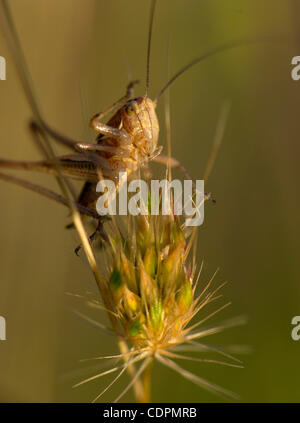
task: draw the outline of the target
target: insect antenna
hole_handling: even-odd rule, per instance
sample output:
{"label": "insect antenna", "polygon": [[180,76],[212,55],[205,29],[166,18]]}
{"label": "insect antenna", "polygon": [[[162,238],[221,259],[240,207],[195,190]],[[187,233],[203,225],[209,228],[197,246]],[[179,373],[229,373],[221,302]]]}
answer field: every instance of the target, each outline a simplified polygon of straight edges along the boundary
{"label": "insect antenna", "polygon": [[149,25],[148,38],[147,52],[146,71],[146,88],[145,97],[148,97],[149,86],[150,80],[150,58],[151,48],[152,34],[154,17],[155,9],[157,1],[158,0],[152,0],[151,4],[150,15]]}
{"label": "insect antenna", "polygon": [[208,58],[216,55],[225,51],[238,47],[249,45],[263,41],[265,41],[261,39],[247,39],[249,40],[235,41],[225,43],[204,53],[190,62],[175,73],[162,88],[156,97],[154,101],[157,103],[162,94],[170,87],[170,85],[188,70],[197,64],[203,61]]}

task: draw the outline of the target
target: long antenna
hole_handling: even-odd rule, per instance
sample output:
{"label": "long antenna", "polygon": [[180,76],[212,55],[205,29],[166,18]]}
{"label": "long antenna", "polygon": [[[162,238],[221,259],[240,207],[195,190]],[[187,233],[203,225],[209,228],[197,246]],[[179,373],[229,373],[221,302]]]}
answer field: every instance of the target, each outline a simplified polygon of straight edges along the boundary
{"label": "long antenna", "polygon": [[149,25],[148,40],[147,53],[146,72],[146,88],[145,97],[149,96],[148,95],[150,79],[150,59],[151,47],[152,33],[154,17],[155,9],[157,1],[158,0],[152,0],[151,4],[150,15]]}
{"label": "long antenna", "polygon": [[155,100],[156,103],[161,96],[170,86],[173,82],[188,70],[197,64],[203,61],[207,58],[211,57],[217,54],[234,48],[251,44],[254,44],[258,42],[265,41],[261,39],[260,40],[256,39],[247,39],[249,40],[237,41],[229,42],[210,50],[193,60],[175,73],[163,87],[160,91]]}

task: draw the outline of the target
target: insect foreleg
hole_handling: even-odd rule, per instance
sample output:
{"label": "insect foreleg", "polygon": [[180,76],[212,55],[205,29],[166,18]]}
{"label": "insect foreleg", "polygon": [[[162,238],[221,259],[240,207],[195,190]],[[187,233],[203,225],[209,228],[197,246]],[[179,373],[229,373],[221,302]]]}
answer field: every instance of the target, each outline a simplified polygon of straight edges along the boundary
{"label": "insect foreleg", "polygon": [[90,123],[91,128],[103,135],[106,135],[111,137],[116,138],[121,140],[123,144],[130,144],[132,141],[132,136],[125,131],[117,129],[105,124],[100,122],[104,117],[123,106],[131,97],[133,94],[133,86],[139,81],[133,81],[128,84],[127,89],[125,95],[111,106],[104,111],[96,114],[91,120]]}
{"label": "insect foreleg", "polygon": [[[191,177],[185,168],[177,159],[163,155],[160,155],[153,158],[153,161],[163,164],[172,168],[174,168],[178,169],[186,180],[191,180],[192,178]],[[216,201],[211,197],[211,193],[205,193],[204,196],[205,196],[205,200],[211,200],[214,202]],[[196,185],[193,181],[193,188],[196,189]]]}
{"label": "insect foreleg", "polygon": [[102,119],[109,114],[113,112],[123,106],[133,95],[133,87],[140,81],[136,80],[135,81],[131,81],[127,86],[125,95],[118,100],[109,107],[104,111],[99,113],[92,118],[91,122],[97,117],[99,118],[97,119]]}
{"label": "insect foreleg", "polygon": [[101,115],[97,115],[91,120],[90,125],[93,129],[103,135],[109,136],[113,138],[119,139],[125,144],[131,144],[132,142],[132,136],[125,131],[121,129],[121,130],[118,129],[110,126],[99,121],[102,117]]}
{"label": "insect foreleg", "polygon": [[118,146],[120,147],[107,146],[99,144],[90,144],[80,143],[76,145],[76,149],[79,151],[95,151],[112,153],[113,154],[115,158],[121,158],[128,157],[130,156],[130,152],[127,146]]}
{"label": "insect foreleg", "polygon": [[96,131],[103,135],[109,136],[113,138],[119,139],[125,144],[131,144],[132,142],[132,136],[125,131],[114,128],[99,121],[103,118],[104,114],[102,113],[101,113],[96,115],[92,118],[90,122],[90,126]]}
{"label": "insect foreleg", "polygon": [[152,160],[158,163],[164,164],[164,165],[172,167],[170,168],[175,168],[179,170],[182,174],[185,179],[187,179],[191,180],[191,178],[189,174],[183,165],[176,159],[172,157],[169,157],[165,155],[159,155],[155,157]]}

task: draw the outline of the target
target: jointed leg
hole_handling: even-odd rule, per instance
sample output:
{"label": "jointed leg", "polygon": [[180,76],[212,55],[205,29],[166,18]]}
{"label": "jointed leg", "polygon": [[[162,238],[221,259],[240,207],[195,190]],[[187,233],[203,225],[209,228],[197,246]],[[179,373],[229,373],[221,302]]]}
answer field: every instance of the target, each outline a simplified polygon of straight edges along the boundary
{"label": "jointed leg", "polygon": [[[153,158],[155,162],[163,164],[172,168],[175,168],[179,170],[182,174],[185,179],[189,180],[193,179],[191,177],[183,165],[176,159],[172,157],[169,157],[165,155],[160,155]],[[205,193],[205,200],[212,200],[215,204],[215,200],[212,198],[211,193]],[[193,188],[196,189],[195,183],[193,181]]]}
{"label": "jointed leg", "polygon": [[120,99],[107,109],[103,112],[98,113],[91,119],[90,124],[91,128],[100,133],[104,135],[110,136],[114,138],[120,138],[124,144],[130,144],[132,140],[130,135],[126,131],[111,127],[101,122],[100,121],[106,116],[110,113],[124,105],[124,103],[130,99],[133,91],[133,86],[139,81],[134,81],[129,83],[127,87],[126,94]]}
{"label": "jointed leg", "polygon": [[[21,178],[20,178],[0,172],[0,179],[13,183],[22,187],[38,193],[39,194],[50,199],[51,199],[68,207],[69,203],[64,197],[42,186],[32,183]],[[96,210],[92,209],[88,207],[84,206],[77,202],[74,202],[77,209],[81,214],[89,216],[99,220],[99,216]]]}
{"label": "jointed leg", "polygon": [[39,124],[35,121],[31,121],[30,123],[30,127],[33,131],[38,132],[41,134],[46,133],[50,136],[56,141],[60,142],[62,144],[75,150],[76,150],[76,145],[81,141],[77,141],[70,138],[62,134],[61,134],[48,125],[45,121],[41,120]]}
{"label": "jointed leg", "polygon": [[95,118],[101,120],[99,119],[103,119],[106,116],[111,113],[115,110],[120,108],[121,107],[132,97],[133,93],[133,89],[134,85],[138,83],[140,81],[135,80],[135,81],[130,82],[127,86],[125,95],[118,100],[109,107],[104,111],[97,114],[91,119],[91,125],[93,128],[92,123]]}
{"label": "jointed leg", "polygon": [[183,165],[176,159],[172,157],[169,157],[165,155],[160,155],[153,158],[153,159],[155,162],[163,164],[172,168],[176,168],[181,172],[185,179],[187,179],[191,180],[191,178],[189,174]]}
{"label": "jointed leg", "polygon": [[[100,238],[102,242],[109,242],[109,240],[103,226],[103,217],[99,217],[96,229],[95,230],[89,237],[89,240],[91,243],[97,239],[99,235],[99,240]],[[82,247],[82,245],[80,245],[75,249],[75,253],[78,257],[80,251]]]}
{"label": "jointed leg", "polygon": [[[47,158],[47,152],[42,141],[42,138],[44,138],[45,134],[41,128],[33,121],[31,121],[29,125],[29,128],[34,140],[38,146],[42,151],[42,152]],[[75,190],[71,182],[67,178],[65,181],[73,197],[73,199],[76,199],[77,195]]]}
{"label": "jointed leg", "polygon": [[95,152],[96,151],[112,153],[117,159],[118,155],[121,158],[128,157],[130,156],[130,152],[127,145],[118,147],[109,146],[98,144],[91,144],[79,143],[76,145],[76,149],[81,152],[84,151],[88,152],[89,151]]}
{"label": "jointed leg", "polygon": [[[0,172],[0,179],[10,182],[23,187],[55,201],[68,207],[69,203],[64,197],[46,188],[17,177]],[[110,242],[109,241],[104,229],[103,224],[104,221],[109,219],[109,217],[103,216],[99,216],[96,210],[90,208],[84,205],[80,204],[80,202],[74,202],[75,205],[79,213],[93,218],[97,220],[97,226],[94,232],[89,238],[91,242],[97,238],[98,234],[102,240],[106,242]],[[78,246],[75,250],[77,256],[82,246]],[[67,226],[73,229],[73,223]]]}

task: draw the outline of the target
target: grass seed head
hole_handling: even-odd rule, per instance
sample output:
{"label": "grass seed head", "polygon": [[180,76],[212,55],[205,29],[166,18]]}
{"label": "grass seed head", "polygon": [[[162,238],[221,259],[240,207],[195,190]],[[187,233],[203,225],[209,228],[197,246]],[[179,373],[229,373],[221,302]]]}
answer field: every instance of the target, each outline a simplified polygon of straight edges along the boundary
{"label": "grass seed head", "polygon": [[[113,243],[115,247],[112,255],[111,265],[108,271],[108,290],[113,310],[119,317],[119,322],[123,331],[134,346],[138,348],[147,347],[154,352],[166,345],[180,342],[183,330],[193,315],[194,303],[193,282],[186,263],[186,237],[178,219],[173,216],[149,216],[137,216],[131,219],[130,231],[127,237],[115,237]],[[135,237],[131,236],[135,231]]]}

